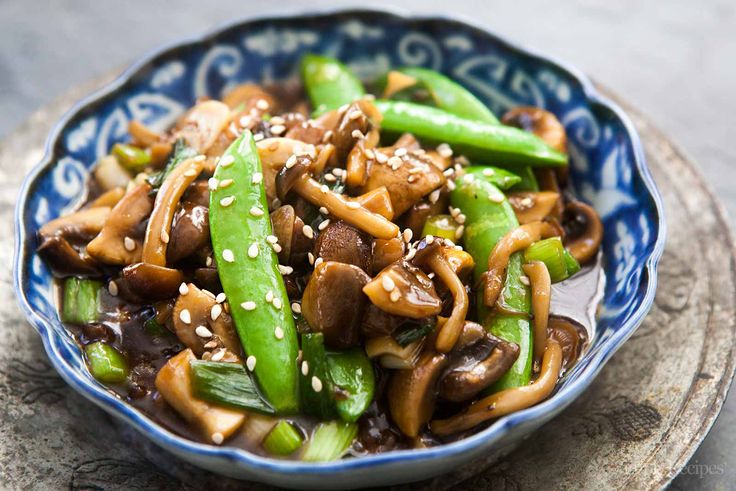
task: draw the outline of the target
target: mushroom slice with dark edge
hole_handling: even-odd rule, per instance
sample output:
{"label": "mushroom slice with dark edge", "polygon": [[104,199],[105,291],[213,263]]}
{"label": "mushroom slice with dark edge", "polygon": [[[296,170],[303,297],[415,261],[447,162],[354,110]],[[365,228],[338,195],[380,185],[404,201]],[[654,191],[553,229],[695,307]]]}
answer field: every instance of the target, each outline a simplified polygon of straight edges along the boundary
{"label": "mushroom slice with dark edge", "polygon": [[60,236],[68,240],[81,241],[86,241],[98,234],[102,229],[111,212],[111,208],[107,207],[95,207],[93,208],[87,208],[55,219],[43,225],[38,232],[40,236],[45,239],[54,236]]}
{"label": "mushroom slice with dark edge", "polygon": [[406,370],[412,369],[416,364],[424,343],[424,339],[419,339],[403,347],[391,336],[386,335],[367,339],[365,343],[365,351],[369,358],[374,359],[378,359],[381,365],[385,368],[391,369]]}
{"label": "mushroom slice with dark edge", "polygon": [[431,279],[420,269],[401,259],[385,268],[362,289],[374,305],[391,314],[417,319],[434,316],[440,313],[442,307],[440,299],[436,293]]}
{"label": "mushroom slice with dark edge", "polygon": [[567,144],[566,133],[564,127],[554,114],[541,108],[524,106],[512,109],[503,115],[502,120],[503,124],[516,127],[532,133],[540,138],[551,147],[556,150],[563,153],[567,153]]}
{"label": "mushroom slice with dark edge", "polygon": [[183,138],[187,144],[201,154],[206,153],[209,148],[214,144],[220,134],[226,127],[229,123],[231,118],[230,109],[227,105],[221,102],[213,100],[207,100],[197,104],[184,115],[178,123],[173,133],[173,139]]}
{"label": "mushroom slice with dark edge", "polygon": [[315,244],[313,252],[315,258],[321,258],[325,261],[334,261],[356,266],[366,272],[370,272],[372,263],[372,240],[370,236],[342,221],[331,221],[327,227],[320,232]]}
{"label": "mushroom slice with dark edge", "polygon": [[519,347],[515,344],[507,342],[486,332],[484,328],[478,324],[466,321],[457,344],[450,355],[450,360],[439,384],[439,395],[444,399],[455,402],[462,402],[472,399],[481,391],[490,386],[508,371],[519,356]]}
{"label": "mushroom slice with dark edge", "polygon": [[179,339],[197,355],[201,356],[205,349],[205,345],[213,341],[220,347],[224,347],[231,353],[237,356],[241,355],[241,347],[239,339],[234,330],[232,319],[228,313],[224,311],[222,305],[217,303],[213,295],[201,290],[192,282],[182,287],[173,309],[173,322],[175,333]]}
{"label": "mushroom slice with dark edge", "polygon": [[306,255],[312,248],[312,244],[313,240],[303,234],[304,227],[304,223],[301,218],[297,215],[293,206],[289,205],[284,205],[273,211],[270,216],[272,221],[273,233],[277,240],[274,246],[277,252],[281,264],[296,264],[303,260]]}
{"label": "mushroom slice with dark edge", "polygon": [[429,422],[433,414],[437,395],[437,383],[440,376],[447,364],[447,355],[437,353],[432,350],[427,350],[421,354],[416,364],[412,369],[395,371],[392,375],[388,389],[388,397],[389,407],[392,418],[402,432],[407,436],[412,438],[417,436],[424,425]]}
{"label": "mushroom slice with dark edge", "polygon": [[74,249],[67,240],[60,236],[54,236],[43,240],[37,251],[43,258],[50,267],[54,276],[58,277],[77,276],[97,276],[102,273],[96,261],[88,255]]}
{"label": "mushroom slice with dark edge", "polygon": [[135,263],[140,261],[142,253],[141,241],[136,238],[136,228],[150,213],[153,207],[153,201],[149,194],[152,188],[146,183],[142,183],[129,191],[113,208],[100,233],[87,245],[87,252],[93,257],[99,261],[107,264],[124,265]]}
{"label": "mushroom slice with dark edge", "polygon": [[379,272],[386,267],[395,262],[400,260],[403,256],[405,251],[405,242],[400,238],[396,237],[391,239],[373,239],[372,255],[373,259],[372,266],[372,272],[375,274]]}
{"label": "mushroom slice with dark edge", "polygon": [[170,240],[167,250],[167,262],[174,263],[195,253],[208,243],[210,239],[209,226],[209,212],[208,207],[194,204],[189,202],[182,202],[174,218],[171,229]]}
{"label": "mushroom slice with dark edge", "polygon": [[566,233],[564,242],[566,247],[576,260],[582,264],[589,261],[595,257],[601,245],[603,234],[603,226],[599,216],[591,206],[579,201],[571,201],[565,208],[565,217],[564,221]]}
{"label": "mushroom slice with dark edge", "polygon": [[[367,133],[372,132],[373,125],[380,123],[381,115],[370,101],[366,100],[352,102],[344,111],[338,110],[340,118],[333,132],[331,143],[335,145],[336,156],[339,162],[344,162],[356,143],[366,137]],[[371,140],[378,141],[378,131],[373,131],[375,135]],[[357,132],[360,132],[360,137],[356,138]]]}
{"label": "mushroom slice with dark edge", "polygon": [[312,274],[303,295],[301,306],[303,316],[313,330],[324,334],[325,344],[330,347],[342,349],[357,345],[360,339],[360,324],[367,301],[362,288],[370,281],[370,277],[361,269],[357,266],[331,261],[327,261],[319,264]]}
{"label": "mushroom slice with dark edge", "polygon": [[125,267],[122,271],[122,282],[121,289],[134,295],[142,300],[162,300],[174,296],[185,277],[180,270],[144,263],[136,263]]}
{"label": "mushroom slice with dark edge", "polygon": [[524,224],[536,221],[540,221],[553,214],[560,198],[559,193],[548,191],[542,191],[538,192],[521,192],[509,193],[507,197],[520,224]]}

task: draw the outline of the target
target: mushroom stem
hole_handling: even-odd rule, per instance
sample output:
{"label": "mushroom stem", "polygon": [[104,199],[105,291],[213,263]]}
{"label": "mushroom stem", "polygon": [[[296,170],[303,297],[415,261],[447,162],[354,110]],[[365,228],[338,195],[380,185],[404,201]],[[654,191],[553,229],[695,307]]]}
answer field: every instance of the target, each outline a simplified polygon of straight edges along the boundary
{"label": "mushroom stem", "polygon": [[548,397],[554,389],[562,366],[562,351],[559,344],[554,339],[550,339],[546,347],[539,377],[532,383],[526,386],[508,389],[496,393],[479,400],[474,403],[464,412],[444,420],[436,420],[431,423],[430,428],[436,435],[445,436],[470,429],[486,421],[496,418],[527,408],[540,402]]}
{"label": "mushroom stem", "polygon": [[602,240],[603,232],[603,225],[596,211],[590,206],[579,201],[573,201],[566,206],[565,212],[578,216],[582,216],[585,218],[586,228],[583,234],[572,239],[566,242],[565,245],[569,251],[578,262],[582,264],[592,259],[598,251]]}
{"label": "mushroom stem", "polygon": [[170,235],[173,218],[180,199],[187,187],[195,180],[202,170],[202,162],[194,159],[188,159],[180,164],[170,173],[162,184],[157,194],[153,209],[151,213],[146,231],[142,254],[142,262],[157,266],[166,266],[166,255],[168,240]]}
{"label": "mushroom stem", "polygon": [[545,264],[540,261],[534,261],[522,266],[524,271],[529,278],[531,285],[532,296],[531,301],[533,317],[534,339],[534,360],[538,360],[543,356],[547,342],[547,328],[549,316],[551,296],[551,281],[550,276]]}
{"label": "mushroom stem", "polygon": [[456,343],[462,331],[469,304],[469,299],[465,287],[460,279],[448,262],[442,255],[440,251],[436,251],[428,258],[427,263],[435,273],[447,287],[452,295],[454,303],[452,312],[450,316],[438,332],[435,347],[438,352],[442,353],[446,353],[452,350]]}
{"label": "mushroom stem", "polygon": [[522,225],[506,234],[495,246],[488,258],[488,270],[485,276],[484,304],[489,307],[493,307],[502,289],[506,271],[511,254],[527,248],[533,243],[545,238],[558,235],[559,233],[554,226],[546,222],[537,221]]}
{"label": "mushroom stem", "polygon": [[397,236],[400,231],[399,227],[379,214],[371,212],[355,200],[349,200],[344,196],[325,189],[315,180],[305,173],[301,177],[294,186],[294,190],[306,200],[317,206],[324,206],[333,215],[377,238],[390,239]]}

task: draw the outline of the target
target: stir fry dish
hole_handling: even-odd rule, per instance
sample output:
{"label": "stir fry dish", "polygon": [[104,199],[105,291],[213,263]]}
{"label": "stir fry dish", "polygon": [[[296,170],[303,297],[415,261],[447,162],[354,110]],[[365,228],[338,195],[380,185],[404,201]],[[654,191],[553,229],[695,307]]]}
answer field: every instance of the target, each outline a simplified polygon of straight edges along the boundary
{"label": "stir fry dish", "polygon": [[589,335],[582,326],[553,312],[552,287],[598,261],[603,225],[594,210],[567,192],[566,131],[553,114],[537,107],[517,107],[498,118],[473,95],[440,73],[420,68],[398,68],[367,86],[337,60],[311,54],[302,58],[301,81],[272,86],[240,84],[219,100],[201,98],[165,134],[131,121],[129,143],[118,143],[94,167],[83,206],[44,225],[38,233],[39,252],[58,280],[60,318],[81,346],[92,377],[173,432],[199,442],[237,446],[261,455],[320,462],[386,451],[439,445],[479,431],[501,416],[530,407],[548,398],[584,349]]}

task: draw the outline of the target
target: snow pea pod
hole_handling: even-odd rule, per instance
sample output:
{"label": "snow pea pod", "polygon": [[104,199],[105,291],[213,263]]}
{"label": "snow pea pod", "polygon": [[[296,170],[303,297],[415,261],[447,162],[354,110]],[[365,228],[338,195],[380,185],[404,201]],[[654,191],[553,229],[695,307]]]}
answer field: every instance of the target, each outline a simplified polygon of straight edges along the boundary
{"label": "snow pea pod", "polygon": [[278,413],[298,411],[298,377],[297,366],[298,344],[295,327],[283,279],[278,268],[278,257],[267,240],[272,231],[263,183],[259,176],[263,171],[252,134],[247,130],[233,142],[220,159],[213,178],[221,184],[210,195],[209,221],[212,241],[220,280],[229,303],[236,330],[248,359],[248,367],[254,366],[253,371],[261,392]]}
{"label": "snow pea pod", "polygon": [[380,128],[391,133],[400,133],[409,132],[423,139],[439,143],[447,143],[455,150],[478,162],[519,166],[546,167],[558,167],[567,165],[567,155],[553,149],[535,135],[509,126],[489,124],[462,118],[441,109],[403,101],[376,100],[375,105],[383,116]]}
{"label": "snow pea pod", "polygon": [[314,109],[314,117],[360,98],[366,93],[361,82],[346,66],[334,58],[313,54],[308,54],[303,57],[301,64],[301,71],[305,88]]}
{"label": "snow pea pod", "polygon": [[[466,250],[471,254],[475,261],[474,275],[476,282],[487,269],[487,258],[498,241],[508,232],[519,225],[512,208],[501,191],[484,177],[482,172],[458,179],[456,187],[450,194],[451,205],[461,209],[466,218],[463,238]],[[527,385],[530,380],[533,356],[532,330],[530,320],[531,302],[529,288],[521,282],[523,253],[519,252],[511,255],[501,300],[504,305],[503,311],[512,313],[492,313],[483,305],[481,288],[478,304],[478,317],[490,332],[501,338],[519,345],[520,351],[517,360],[508,372],[491,387],[490,392]]]}

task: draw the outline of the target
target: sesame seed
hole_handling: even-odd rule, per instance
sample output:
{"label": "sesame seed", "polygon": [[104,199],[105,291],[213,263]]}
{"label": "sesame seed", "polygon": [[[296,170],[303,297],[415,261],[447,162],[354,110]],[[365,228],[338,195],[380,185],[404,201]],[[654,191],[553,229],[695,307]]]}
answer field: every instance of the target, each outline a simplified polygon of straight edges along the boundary
{"label": "sesame seed", "polygon": [[446,182],[446,186],[449,191],[453,191],[456,187],[456,185],[454,181],[453,180],[449,180]]}
{"label": "sesame seed", "polygon": [[328,173],[324,175],[324,179],[329,182],[336,182],[337,178],[331,173]]}
{"label": "sesame seed", "polygon": [[234,262],[234,254],[232,250],[228,249],[224,249],[222,252],[222,256],[225,261],[228,262]]}
{"label": "sesame seed", "polygon": [[314,255],[310,252],[309,251],[307,255],[310,265],[313,265],[315,261],[315,259]]}
{"label": "sesame seed", "polygon": [[301,372],[303,376],[307,376],[309,369],[309,365],[307,361],[305,360],[303,360],[301,366]]}
{"label": "sesame seed", "polygon": [[206,326],[202,325],[196,327],[195,332],[196,335],[203,338],[210,338],[212,337],[212,333]]}
{"label": "sesame seed", "polygon": [[426,235],[425,240],[427,244],[432,244],[434,241],[434,236],[432,235]]}
{"label": "sesame seed", "polygon": [[489,201],[496,203],[500,203],[504,201],[504,195],[501,193],[493,193],[488,196]]}
{"label": "sesame seed", "polygon": [[256,303],[253,301],[245,301],[240,304],[243,309],[247,311],[251,311],[256,309]]}
{"label": "sesame seed", "polygon": [[317,392],[321,392],[323,385],[322,381],[317,377],[313,376],[311,380],[311,385],[314,391]]}
{"label": "sesame seed", "polygon": [[277,310],[280,310],[282,307],[282,301],[278,298],[274,298],[272,304]]}
{"label": "sesame seed", "polygon": [[418,180],[418,177],[415,175],[410,175],[407,179],[408,182],[411,183],[412,183]]}
{"label": "sesame seed", "polygon": [[250,258],[255,258],[258,256],[259,252],[258,245],[254,241],[249,247],[247,253]]}
{"label": "sesame seed", "polygon": [[209,267],[211,266],[213,261],[212,257],[208,256],[205,260],[206,266]]}
{"label": "sesame seed", "polygon": [[230,166],[234,163],[235,159],[234,155],[229,154],[222,157],[219,162],[219,165],[225,168]]}
{"label": "sesame seed", "polygon": [[329,210],[326,207],[322,206],[319,208],[319,212],[324,215],[328,215],[329,214]]}
{"label": "sesame seed", "polygon": [[329,226],[330,222],[330,220],[328,219],[323,221],[318,225],[318,230],[322,231]]}
{"label": "sesame seed", "polygon": [[453,152],[450,146],[446,143],[442,143],[436,147],[436,149],[439,155],[444,158],[448,158],[452,157],[453,153]]}
{"label": "sesame seed", "polygon": [[209,190],[213,191],[217,189],[219,185],[219,181],[215,178],[213,177],[208,179],[208,186]]}
{"label": "sesame seed", "polygon": [[283,117],[277,116],[275,116],[270,119],[270,123],[274,125],[284,125],[285,123],[285,121]]}
{"label": "sesame seed", "polygon": [[411,174],[415,174],[420,173],[425,171],[425,169],[424,168],[420,166],[417,166],[412,168],[408,171],[410,175]]}
{"label": "sesame seed", "polygon": [[211,360],[212,361],[217,362],[221,360],[224,356],[226,352],[226,350],[222,349],[220,349],[212,355]]}
{"label": "sesame seed", "polygon": [[264,111],[268,110],[270,105],[269,104],[265,99],[259,99],[256,103],[255,105],[257,109]]}
{"label": "sesame seed", "polygon": [[332,130],[329,130],[325,132],[322,138],[322,142],[325,143],[329,142],[329,141],[332,137],[334,133]]}
{"label": "sesame seed", "polygon": [[413,232],[411,229],[407,228],[403,231],[403,240],[408,243],[412,240],[413,236]]}
{"label": "sesame seed", "polygon": [[360,208],[361,204],[355,201],[350,201],[346,203],[346,207],[350,208],[351,209],[356,209]]}
{"label": "sesame seed", "polygon": [[266,301],[269,303],[271,303],[272,302],[274,298],[274,294],[272,290],[268,290],[268,291],[265,296]]}
{"label": "sesame seed", "polygon": [[283,330],[280,326],[276,326],[276,327],[274,330],[274,336],[278,339],[280,340],[284,338],[284,334]]}
{"label": "sesame seed", "polygon": [[429,194],[428,198],[429,202],[433,204],[437,202],[439,198],[440,194],[440,190],[436,189]]}
{"label": "sesame seed", "polygon": [[224,440],[224,436],[220,432],[216,432],[211,435],[212,442],[218,445],[222,444]]}
{"label": "sesame seed", "polygon": [[248,370],[252,372],[255,368],[257,360],[255,356],[251,355],[247,357],[246,362],[246,366]]}
{"label": "sesame seed", "polygon": [[391,302],[398,302],[398,301],[400,298],[400,294],[399,290],[395,290],[391,292],[390,297]]}
{"label": "sesame seed", "polygon": [[202,162],[206,160],[206,156],[204,155],[198,155],[193,158],[194,163],[195,162]]}
{"label": "sesame seed", "polygon": [[264,211],[256,206],[254,206],[250,208],[250,214],[255,217],[259,217],[264,215]]}
{"label": "sesame seed", "polygon": [[292,168],[297,162],[297,156],[295,155],[291,155],[287,160],[285,164],[285,167],[288,169]]}
{"label": "sesame seed", "polygon": [[520,282],[525,285],[528,286],[530,285],[530,281],[528,277],[524,275],[523,275],[519,277]]}
{"label": "sesame seed", "polygon": [[312,239],[314,238],[314,233],[312,227],[308,225],[304,225],[302,229],[302,232],[307,238]]}
{"label": "sesame seed", "polygon": [[240,118],[239,122],[242,127],[248,127],[252,122],[252,118],[246,115]]}
{"label": "sesame seed", "polygon": [[450,177],[451,176],[455,173],[455,169],[453,168],[449,168],[445,170],[444,169],[443,173],[446,177]]}
{"label": "sesame seed", "polygon": [[110,281],[108,285],[108,291],[110,295],[114,297],[118,295],[119,291],[117,283],[114,281]]}
{"label": "sesame seed", "polygon": [[483,175],[489,177],[494,175],[495,173],[495,171],[491,168],[487,168],[482,171]]}
{"label": "sesame seed", "polygon": [[466,220],[466,215],[461,213],[455,217],[455,220],[460,224],[464,224]]}
{"label": "sesame seed", "polygon": [[398,156],[393,156],[388,159],[387,163],[395,170],[396,170],[402,165],[402,161]]}
{"label": "sesame seed", "polygon": [[184,309],[180,311],[179,317],[182,322],[186,324],[190,324],[191,322],[191,315],[188,309]]}
{"label": "sesame seed", "polygon": [[408,262],[409,261],[415,257],[417,250],[412,248],[409,251],[405,258]]}
{"label": "sesame seed", "polygon": [[235,180],[231,179],[223,179],[219,184],[219,188],[226,188],[233,184]]}
{"label": "sesame seed", "polygon": [[125,237],[124,238],[124,247],[128,252],[135,250],[136,246],[136,245],[135,241],[131,238],[127,236]]}
{"label": "sesame seed", "polygon": [[214,348],[218,346],[218,342],[215,340],[211,340],[213,341],[209,341],[203,345],[205,349],[210,349]]}
{"label": "sesame seed", "polygon": [[227,298],[225,293],[223,292],[222,292],[218,294],[215,299],[217,303],[223,303],[226,299]]}
{"label": "sesame seed", "polygon": [[285,126],[281,125],[273,125],[275,126],[271,126],[270,130],[272,134],[276,135],[280,135],[281,134],[286,130]]}
{"label": "sesame seed", "polygon": [[329,187],[325,184],[324,184],[320,186],[320,191],[323,193],[328,193],[329,191]]}
{"label": "sesame seed", "polygon": [[363,151],[364,156],[368,159],[375,159],[375,154],[372,149],[364,148]]}
{"label": "sesame seed", "polygon": [[461,212],[460,208],[456,208],[451,206],[449,208],[450,215],[454,218],[458,216]]}
{"label": "sesame seed", "polygon": [[276,244],[278,241],[278,237],[277,237],[274,235],[269,235],[267,236],[266,237],[266,241],[271,244]]}
{"label": "sesame seed", "polygon": [[435,273],[434,272],[430,272],[427,276],[429,279],[433,279],[435,277]]}
{"label": "sesame seed", "polygon": [[188,169],[182,174],[186,177],[195,177],[197,174],[196,170],[192,169]]}
{"label": "sesame seed", "polygon": [[214,304],[212,308],[210,314],[211,320],[215,320],[219,317],[222,312],[223,308],[221,304]]}
{"label": "sesame seed", "polygon": [[314,263],[314,267],[316,268],[325,260],[321,257],[319,257],[315,259]]}
{"label": "sesame seed", "polygon": [[527,207],[529,207],[533,205],[533,200],[529,197],[524,197],[520,202],[521,205]]}
{"label": "sesame seed", "polygon": [[232,205],[235,200],[235,196],[229,196],[222,198],[220,201],[220,205],[224,207],[228,207],[228,206]]}
{"label": "sesame seed", "polygon": [[257,172],[252,175],[251,183],[254,184],[258,184],[262,182],[263,180],[263,174],[259,172]]}
{"label": "sesame seed", "polygon": [[462,225],[456,229],[455,234],[455,238],[456,240],[460,239],[463,235],[464,233],[465,227],[466,226]]}
{"label": "sesame seed", "polygon": [[394,151],[394,155],[397,157],[401,157],[407,155],[407,149],[403,147],[400,147]]}
{"label": "sesame seed", "polygon": [[280,253],[282,250],[282,248],[279,244],[275,243],[271,245],[273,249],[276,253]]}
{"label": "sesame seed", "polygon": [[253,138],[255,142],[258,142],[264,139],[266,137],[263,135],[264,134],[259,132],[254,135]]}
{"label": "sesame seed", "polygon": [[360,130],[356,129],[351,132],[351,136],[356,139],[363,139],[364,137],[363,133]]}
{"label": "sesame seed", "polygon": [[347,116],[349,120],[355,120],[361,117],[363,113],[359,110],[354,110],[349,113],[348,114]]}
{"label": "sesame seed", "polygon": [[388,161],[388,156],[379,151],[375,151],[374,154],[375,154],[375,158],[379,163],[384,164]]}
{"label": "sesame seed", "polygon": [[293,312],[298,314],[302,312],[300,303],[294,302],[291,304],[291,308]]}
{"label": "sesame seed", "polygon": [[184,282],[182,282],[179,287],[179,292],[181,295],[185,295],[188,294],[189,290],[189,289],[186,283]]}
{"label": "sesame seed", "polygon": [[383,288],[386,292],[392,292],[396,287],[395,283],[391,277],[386,274],[385,273],[382,277],[381,283]]}
{"label": "sesame seed", "polygon": [[161,230],[160,237],[161,240],[164,244],[168,244],[170,239],[168,232],[165,230]]}
{"label": "sesame seed", "polygon": [[293,273],[293,267],[279,264],[278,267],[279,270],[282,275],[288,275],[292,273]]}

